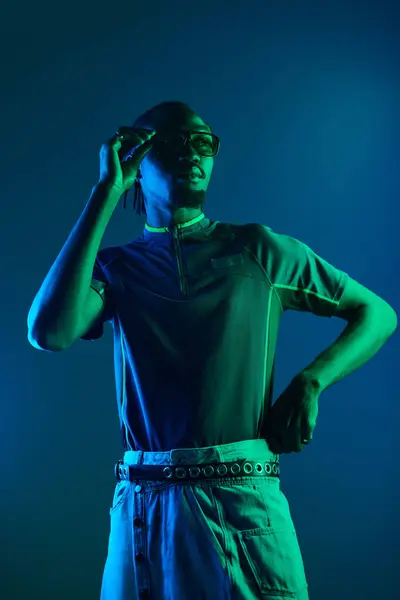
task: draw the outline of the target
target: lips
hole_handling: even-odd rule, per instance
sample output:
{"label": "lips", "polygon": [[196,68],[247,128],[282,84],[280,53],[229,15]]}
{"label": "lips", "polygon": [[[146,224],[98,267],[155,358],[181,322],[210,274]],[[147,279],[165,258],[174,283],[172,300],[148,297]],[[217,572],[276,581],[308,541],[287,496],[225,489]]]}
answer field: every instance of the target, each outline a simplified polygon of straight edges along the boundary
{"label": "lips", "polygon": [[193,175],[193,176],[202,178],[203,177],[203,173],[198,167],[194,166],[193,167],[189,167],[179,170],[179,175]]}

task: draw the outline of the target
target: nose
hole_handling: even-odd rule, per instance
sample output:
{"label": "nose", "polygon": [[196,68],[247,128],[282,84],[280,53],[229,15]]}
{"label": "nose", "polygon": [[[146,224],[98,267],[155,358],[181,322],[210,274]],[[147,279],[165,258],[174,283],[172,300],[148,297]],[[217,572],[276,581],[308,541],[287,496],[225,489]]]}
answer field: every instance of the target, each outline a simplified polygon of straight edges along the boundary
{"label": "nose", "polygon": [[194,163],[197,164],[200,162],[201,158],[199,154],[196,150],[190,143],[188,139],[186,139],[182,145],[180,149],[180,156],[179,160],[189,160]]}

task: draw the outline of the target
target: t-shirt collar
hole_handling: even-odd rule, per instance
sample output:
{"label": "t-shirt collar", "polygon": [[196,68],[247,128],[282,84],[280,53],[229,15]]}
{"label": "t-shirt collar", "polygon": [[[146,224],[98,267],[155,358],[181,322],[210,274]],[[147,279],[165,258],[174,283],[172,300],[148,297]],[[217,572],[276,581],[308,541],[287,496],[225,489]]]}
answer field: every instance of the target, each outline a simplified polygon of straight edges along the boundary
{"label": "t-shirt collar", "polygon": [[201,214],[190,220],[186,222],[177,224],[173,224],[168,227],[164,227],[158,228],[150,226],[146,221],[144,232],[144,238],[151,238],[164,237],[163,234],[167,234],[179,229],[181,236],[186,236],[197,231],[200,231],[206,228],[210,224],[210,220],[202,213]]}

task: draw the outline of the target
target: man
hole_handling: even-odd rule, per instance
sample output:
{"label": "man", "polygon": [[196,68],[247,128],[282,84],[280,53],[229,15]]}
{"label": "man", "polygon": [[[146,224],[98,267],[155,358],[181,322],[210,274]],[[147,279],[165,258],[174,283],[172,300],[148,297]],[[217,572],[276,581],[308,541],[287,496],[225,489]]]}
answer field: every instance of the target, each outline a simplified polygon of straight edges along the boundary
{"label": "man", "polygon": [[[118,146],[122,166],[132,157],[134,131],[151,130],[139,166],[135,171],[135,208],[147,215],[143,235],[127,244],[97,251],[102,236],[92,223],[107,223],[112,211],[102,202],[87,210],[53,268],[53,272],[31,309],[30,339],[38,348],[61,351],[78,339],[94,340],[102,336],[104,322],[110,321],[114,331],[116,388],[124,457],[116,466],[117,483],[112,506],[110,539],[101,592],[101,600],[188,600],[232,600],[287,597],[304,600],[309,596],[302,558],[287,501],[279,486],[279,454],[299,451],[312,440],[321,392],[371,358],[396,329],[398,317],[385,301],[318,256],[304,243],[259,224],[234,225],[209,220],[202,211],[220,141],[205,122],[185,103],[162,103],[138,119],[133,129],[121,128],[111,144],[115,154],[107,153],[108,169],[117,169],[115,150]],[[289,309],[344,319],[349,323],[338,340],[292,381],[272,407],[275,348],[281,315]],[[89,295],[78,268],[89,249],[96,256]],[[97,312],[82,308],[87,299],[98,301]],[[107,202],[116,205],[122,189]],[[61,343],[61,330],[73,333]],[[80,281],[73,295],[71,280]]]}

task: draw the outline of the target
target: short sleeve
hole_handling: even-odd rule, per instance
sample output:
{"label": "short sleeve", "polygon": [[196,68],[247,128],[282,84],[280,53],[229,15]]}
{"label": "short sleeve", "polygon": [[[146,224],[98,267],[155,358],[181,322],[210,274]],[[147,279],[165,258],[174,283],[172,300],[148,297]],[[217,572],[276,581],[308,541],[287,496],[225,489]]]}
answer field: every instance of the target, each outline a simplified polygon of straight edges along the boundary
{"label": "short sleeve", "polygon": [[307,311],[320,316],[330,317],[334,315],[343,293],[348,278],[348,274],[340,270],[321,257],[308,246],[299,240],[288,235],[278,234],[266,227],[262,226],[264,239],[268,249],[264,254],[267,262],[265,266],[274,287],[280,298],[283,310]]}
{"label": "short sleeve", "polygon": [[81,339],[91,341],[97,340],[102,337],[104,330],[104,323],[111,320],[113,317],[113,303],[110,286],[105,275],[98,255],[96,258],[92,276],[91,286],[102,298],[105,306],[100,318],[86,333]]}

